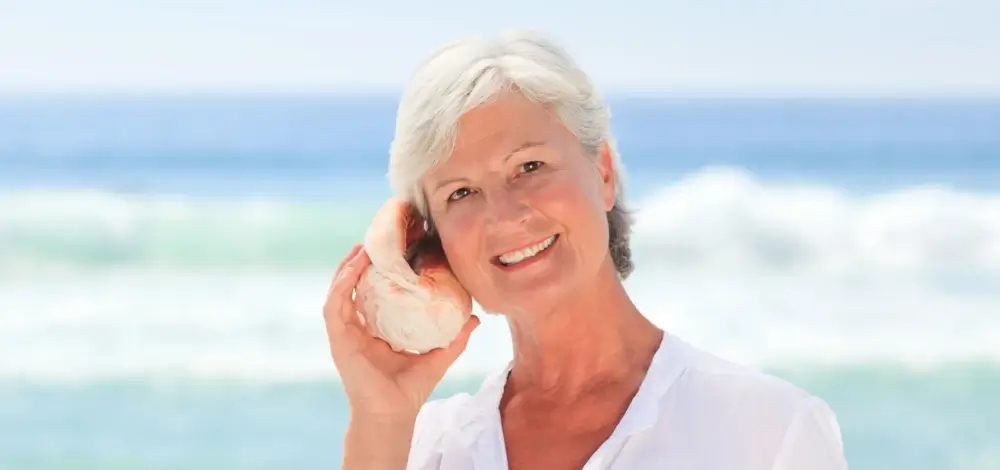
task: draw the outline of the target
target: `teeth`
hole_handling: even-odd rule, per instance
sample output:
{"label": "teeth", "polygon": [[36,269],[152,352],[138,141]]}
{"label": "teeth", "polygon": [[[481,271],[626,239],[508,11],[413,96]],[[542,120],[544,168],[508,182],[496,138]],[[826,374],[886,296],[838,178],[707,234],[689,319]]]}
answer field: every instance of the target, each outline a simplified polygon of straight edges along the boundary
{"label": "teeth", "polygon": [[535,245],[516,251],[504,254],[499,256],[499,260],[505,265],[515,264],[536,255],[550,246],[555,240],[556,236],[552,236],[547,239]]}

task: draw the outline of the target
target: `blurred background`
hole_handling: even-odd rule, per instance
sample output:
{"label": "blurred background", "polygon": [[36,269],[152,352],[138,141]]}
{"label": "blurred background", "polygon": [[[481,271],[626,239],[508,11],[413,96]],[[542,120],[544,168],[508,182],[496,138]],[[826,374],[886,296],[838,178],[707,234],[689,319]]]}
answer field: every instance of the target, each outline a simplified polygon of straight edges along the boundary
{"label": "blurred background", "polygon": [[[640,307],[664,328],[721,356],[772,371],[825,398],[838,413],[851,469],[1000,470],[1000,47],[1000,2],[911,0],[631,2],[556,1],[479,4],[473,2],[156,0],[0,0],[0,469],[302,469],[338,467],[347,409],[328,351],[320,310],[331,273],[389,192],[385,176],[397,97],[418,60],[445,41],[512,27],[539,27],[567,46],[611,101],[614,127],[630,177],[629,202],[638,211],[634,247],[637,270],[627,285]],[[488,318],[437,392],[439,396],[476,389],[483,375],[505,364],[511,352],[503,319]]]}

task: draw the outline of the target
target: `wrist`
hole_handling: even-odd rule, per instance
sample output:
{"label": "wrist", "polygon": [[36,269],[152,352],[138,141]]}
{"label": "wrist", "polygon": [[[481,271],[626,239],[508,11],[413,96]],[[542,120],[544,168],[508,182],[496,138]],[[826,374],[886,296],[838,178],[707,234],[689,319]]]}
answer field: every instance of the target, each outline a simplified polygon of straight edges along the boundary
{"label": "wrist", "polygon": [[345,437],[343,461],[343,470],[398,470],[406,467],[415,427],[415,416],[378,414],[374,415],[364,415],[352,413]]}
{"label": "wrist", "polygon": [[409,404],[395,404],[391,406],[367,406],[352,403],[349,408],[351,421],[359,420],[368,423],[386,425],[403,425],[415,421],[420,409]]}
{"label": "wrist", "polygon": [[349,422],[350,426],[366,429],[375,429],[382,428],[389,429],[412,428],[415,424],[417,413],[402,412],[396,413],[380,413],[360,412],[352,411],[349,418]]}

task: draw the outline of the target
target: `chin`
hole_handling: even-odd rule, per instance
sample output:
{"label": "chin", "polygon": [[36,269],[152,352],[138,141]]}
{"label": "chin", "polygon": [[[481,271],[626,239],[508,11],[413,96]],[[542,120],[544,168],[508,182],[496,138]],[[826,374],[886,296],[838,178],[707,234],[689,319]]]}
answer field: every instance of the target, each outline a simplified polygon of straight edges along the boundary
{"label": "chin", "polygon": [[484,311],[493,314],[515,317],[525,313],[531,314],[551,311],[564,304],[575,295],[576,291],[567,280],[555,277],[548,279],[544,282],[521,285],[500,285],[494,284],[494,289],[491,295],[492,301],[480,304]]}
{"label": "chin", "polygon": [[494,262],[479,274],[485,274],[477,291],[486,295],[474,295],[484,311],[509,316],[516,316],[524,312],[549,312],[570,301],[579,294],[580,286],[586,284],[587,270],[581,270],[576,258],[557,241],[553,250],[533,263],[515,267],[497,266]]}

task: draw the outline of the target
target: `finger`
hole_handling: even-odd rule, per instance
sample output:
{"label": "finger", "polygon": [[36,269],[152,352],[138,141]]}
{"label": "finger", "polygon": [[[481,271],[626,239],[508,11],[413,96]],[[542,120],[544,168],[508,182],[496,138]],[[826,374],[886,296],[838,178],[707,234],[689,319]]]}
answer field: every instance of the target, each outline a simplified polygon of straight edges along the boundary
{"label": "finger", "polygon": [[[343,326],[344,320],[342,311],[347,307],[353,305],[353,300],[349,294],[356,284],[360,274],[354,277],[353,281],[349,278],[345,280],[345,271],[349,271],[347,268],[351,266],[351,262],[356,260],[363,250],[363,246],[359,244],[354,246],[350,253],[341,263],[333,280],[329,286],[323,310],[324,317],[329,327],[336,327]],[[348,295],[343,295],[346,288]]]}
{"label": "finger", "polygon": [[[345,273],[352,264],[358,262],[360,257],[367,258],[366,254],[363,256],[365,252],[363,245],[357,244],[351,251],[350,255],[346,257],[342,261],[335,274],[327,293],[328,297],[335,295],[337,295],[335,292]],[[351,289],[357,282],[357,278],[360,278],[360,273],[355,272],[357,275],[354,281],[348,281]]]}
{"label": "finger", "polygon": [[360,248],[353,258],[348,261],[339,274],[331,287],[332,291],[332,295],[346,296],[347,300],[351,300],[350,295],[365,270],[372,263],[364,248]]}
{"label": "finger", "polygon": [[466,348],[471,337],[472,332],[480,325],[481,321],[476,315],[471,315],[455,339],[445,348],[432,351],[428,355],[428,359],[435,362],[442,361],[446,364],[450,364],[456,360]]}
{"label": "finger", "polygon": [[324,316],[328,326],[333,333],[338,333],[352,323],[360,323],[352,294],[363,272],[370,264],[370,260],[362,247],[341,271],[331,286],[327,298],[327,304],[324,310]]}
{"label": "finger", "polygon": [[335,273],[339,274],[348,262],[356,256],[358,252],[362,249],[363,245],[361,244],[355,244],[350,251],[340,262]]}
{"label": "finger", "polygon": [[459,334],[447,349],[458,348],[464,350],[468,343],[474,330],[481,324],[481,322],[477,315],[470,315],[470,317],[464,325]]}
{"label": "finger", "polygon": [[324,314],[328,310],[327,306],[331,303],[332,298],[334,295],[334,288],[344,269],[347,264],[356,257],[363,248],[363,244],[355,244],[349,252],[340,262],[331,280],[326,296],[326,304],[324,307]]}

